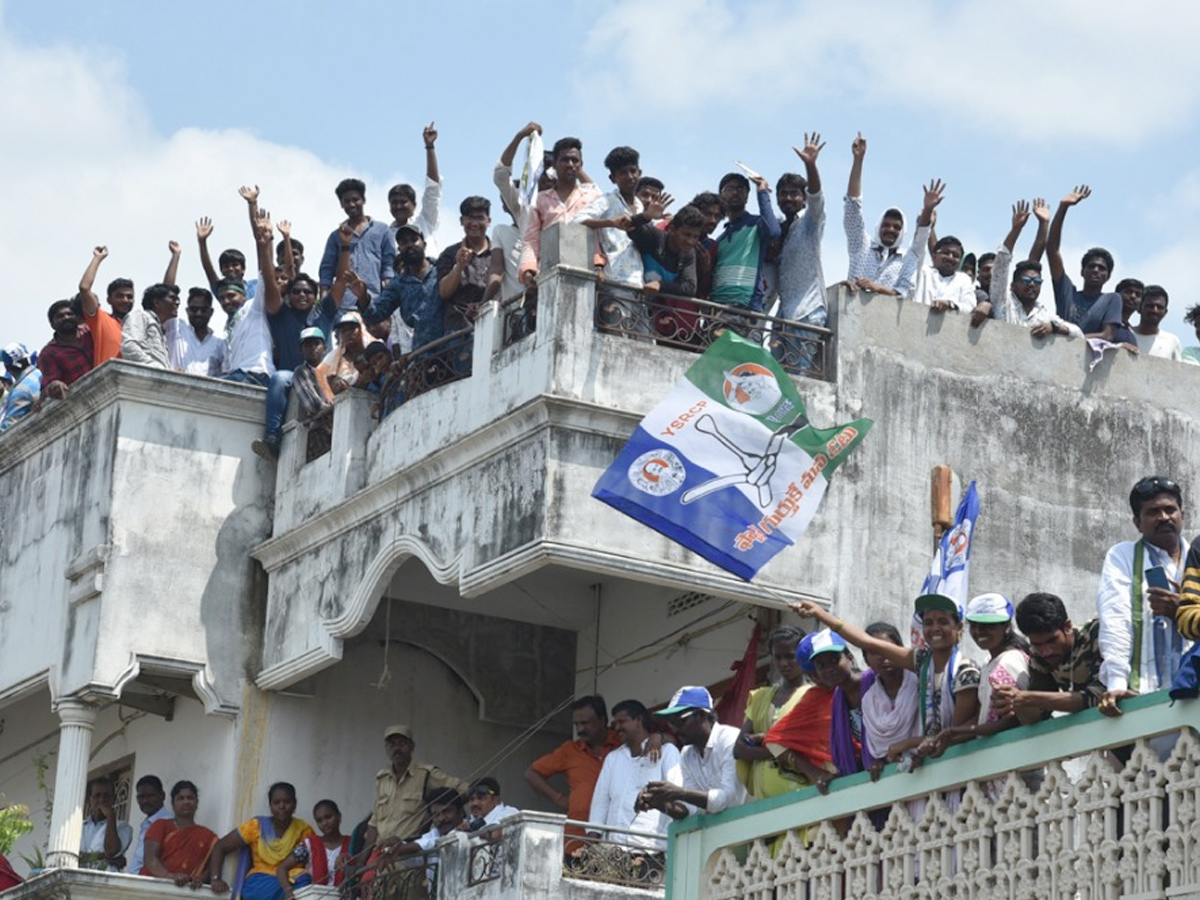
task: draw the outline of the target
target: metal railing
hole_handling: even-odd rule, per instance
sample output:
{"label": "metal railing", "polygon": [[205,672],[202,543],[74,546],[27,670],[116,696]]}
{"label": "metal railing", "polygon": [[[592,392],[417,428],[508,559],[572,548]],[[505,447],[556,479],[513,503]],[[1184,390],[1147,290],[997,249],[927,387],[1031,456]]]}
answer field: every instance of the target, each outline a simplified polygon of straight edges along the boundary
{"label": "metal railing", "polygon": [[603,826],[593,823],[570,821],[565,822],[563,875],[566,878],[656,890],[663,888],[666,868],[665,836],[658,833]]}
{"label": "metal railing", "polygon": [[470,326],[443,336],[411,351],[405,356],[401,370],[389,377],[380,395],[381,419],[402,404],[436,387],[469,377],[473,369],[474,326]]}
{"label": "metal railing", "polygon": [[508,347],[536,331],[537,317],[537,290],[533,288],[521,294],[516,295],[501,302],[500,307],[503,319],[502,347]]}
{"label": "metal railing", "polygon": [[429,851],[399,856],[378,861],[355,872],[343,882],[339,890],[340,900],[428,900],[435,896],[439,861],[437,849]]}
{"label": "metal railing", "polygon": [[700,353],[727,329],[766,347],[787,372],[816,378],[828,378],[827,356],[832,330],[706,300],[645,293],[636,289],[608,284],[598,284],[596,290],[595,327],[599,331]]}

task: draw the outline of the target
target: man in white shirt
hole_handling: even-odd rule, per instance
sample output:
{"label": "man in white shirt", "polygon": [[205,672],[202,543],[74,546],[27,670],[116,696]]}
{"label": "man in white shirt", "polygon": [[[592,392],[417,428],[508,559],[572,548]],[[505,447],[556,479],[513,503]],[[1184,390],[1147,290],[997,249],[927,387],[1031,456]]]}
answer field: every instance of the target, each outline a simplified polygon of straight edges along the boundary
{"label": "man in white shirt", "polygon": [[[1004,322],[1029,328],[1035,337],[1044,337],[1052,333],[1076,337],[1083,336],[1078,326],[1063,319],[1040,297],[1043,283],[1042,265],[1034,259],[1018,262],[1014,270],[1012,255],[1017,240],[1030,215],[1030,204],[1023,200],[1014,204],[1010,231],[995,254],[990,276],[988,300],[977,305],[972,315],[972,326],[981,325],[989,315]],[[1012,269],[1011,284],[1008,276]]]}
{"label": "man in white shirt", "polygon": [[113,783],[106,776],[88,781],[87,792],[89,816],[84,819],[80,847],[81,868],[99,868],[118,873],[125,869],[127,860],[124,854],[133,841],[132,827],[126,822],[118,820],[114,809],[115,793]]}
{"label": "man in white shirt", "polygon": [[[635,700],[626,700],[613,706],[613,727],[625,743],[606,757],[593,794],[589,821],[598,826],[607,826],[665,835],[670,820],[657,809],[636,809],[635,805],[644,787],[653,781],[663,781],[677,786],[682,785],[679,751],[672,744],[663,744],[658,760],[651,760],[648,753],[648,714],[644,705]],[[606,839],[611,842],[665,851],[666,841],[612,832]],[[597,828],[588,832],[603,836],[604,828]]]}
{"label": "man in white shirt", "polygon": [[139,808],[145,817],[139,827],[134,848],[134,852],[127,870],[130,874],[140,874],[144,864],[144,845],[145,837],[151,825],[156,821],[166,818],[173,818],[173,811],[165,806],[166,797],[161,780],[156,775],[146,775],[136,782],[136,798]]}
{"label": "man in white shirt", "polygon": [[438,133],[432,122],[422,130],[426,156],[426,174],[419,215],[417,211],[416,193],[412,186],[407,184],[397,184],[390,188],[387,196],[393,220],[388,227],[395,243],[398,228],[410,222],[417,224],[426,239],[426,251],[433,259],[439,255],[436,239],[442,192],[442,187],[435,146]]}
{"label": "man in white shirt", "polygon": [[685,745],[681,755],[682,786],[660,782],[650,782],[639,798],[638,807],[659,809],[676,820],[700,811],[714,813],[745,803],[747,799],[745,788],[739,780],[733,750],[740,736],[740,729],[717,722],[712,699],[706,688],[697,686],[684,686],[676,692],[669,705],[656,714],[668,718],[676,733]]}
{"label": "man in white shirt", "polygon": [[1182,346],[1178,337],[1160,329],[1159,325],[1167,312],[1169,300],[1166,290],[1158,285],[1149,285],[1145,287],[1141,300],[1139,324],[1133,330],[1140,354],[1182,361]]}
{"label": "man in white shirt", "polygon": [[187,323],[183,322],[177,317],[168,320],[165,326],[171,369],[197,375],[219,377],[225,367],[226,341],[210,329],[209,325],[213,312],[213,294],[206,289],[198,287],[189,288],[186,304]]}
{"label": "man in white shirt", "polygon": [[[518,808],[506,804],[502,801],[499,782],[494,778],[489,776],[477,780],[468,791],[467,803],[471,818],[460,825],[460,829],[473,832],[483,829],[487,826],[495,825],[507,818],[520,812]],[[497,829],[488,832],[488,837],[498,833]]]}
{"label": "man in white shirt", "polygon": [[[440,840],[452,834],[464,824],[464,802],[462,797],[454,788],[442,788],[424,794],[423,802],[430,808],[431,822],[429,828],[414,840],[396,844],[383,852],[374,864],[377,871],[384,871],[394,858],[422,854],[426,870],[426,889],[432,897],[438,861],[438,855],[434,848]],[[422,864],[422,860],[412,860],[407,863],[410,867],[417,868]],[[410,896],[403,889],[399,896]]]}
{"label": "man in white shirt", "polygon": [[1097,598],[1099,625],[1099,648],[1103,660],[1099,673],[1106,690],[1097,707],[1108,716],[1120,716],[1119,700],[1167,687],[1170,683],[1182,652],[1190,645],[1179,635],[1175,620],[1180,597],[1178,591],[1189,546],[1182,534],[1183,512],[1181,489],[1173,480],[1159,476],[1146,477],[1135,484],[1129,498],[1135,526],[1142,536],[1137,542],[1121,542],[1109,549],[1103,564]]}

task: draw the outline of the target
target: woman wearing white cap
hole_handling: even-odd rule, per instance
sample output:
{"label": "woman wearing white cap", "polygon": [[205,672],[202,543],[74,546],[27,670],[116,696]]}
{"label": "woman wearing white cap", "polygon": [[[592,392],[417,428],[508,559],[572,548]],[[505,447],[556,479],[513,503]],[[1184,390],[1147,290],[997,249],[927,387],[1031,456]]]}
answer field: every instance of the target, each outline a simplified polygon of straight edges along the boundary
{"label": "woman wearing white cap", "polygon": [[980,670],[979,709],[977,722],[953,726],[937,737],[939,753],[949,745],[996,733],[1021,724],[1015,715],[1002,716],[993,707],[991,700],[994,688],[1005,684],[1026,691],[1029,683],[1029,668],[1028,643],[1015,630],[1013,625],[1014,607],[1007,597],[997,593],[987,593],[975,597],[968,603],[965,616],[973,640],[980,649],[988,652],[990,657]]}

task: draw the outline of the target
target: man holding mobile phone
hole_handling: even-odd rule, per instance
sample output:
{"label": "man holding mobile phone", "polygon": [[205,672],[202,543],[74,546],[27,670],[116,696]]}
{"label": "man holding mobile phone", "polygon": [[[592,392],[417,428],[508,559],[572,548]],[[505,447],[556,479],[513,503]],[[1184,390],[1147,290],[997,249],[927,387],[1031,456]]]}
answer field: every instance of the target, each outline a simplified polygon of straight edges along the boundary
{"label": "man holding mobile phone", "polygon": [[1138,541],[1117,543],[1109,550],[1104,561],[1097,597],[1100,649],[1103,659],[1099,674],[1106,690],[1097,706],[1104,715],[1120,716],[1119,700],[1167,687],[1179,665],[1179,660],[1187,644],[1176,625],[1180,587],[1189,546],[1182,533],[1184,515],[1181,489],[1172,479],[1155,475],[1136,482],[1129,496],[1135,526],[1142,537]]}

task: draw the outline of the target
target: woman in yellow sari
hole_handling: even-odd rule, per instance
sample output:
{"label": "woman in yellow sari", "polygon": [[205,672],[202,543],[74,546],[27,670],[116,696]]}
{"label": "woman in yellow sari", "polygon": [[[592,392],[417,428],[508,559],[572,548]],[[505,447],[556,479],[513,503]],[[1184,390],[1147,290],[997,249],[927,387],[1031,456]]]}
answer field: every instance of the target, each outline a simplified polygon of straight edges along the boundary
{"label": "woman in yellow sari", "polygon": [[221,877],[225,855],[238,849],[243,850],[234,884],[233,900],[282,900],[286,881],[297,888],[311,881],[302,864],[277,875],[279,864],[291,854],[297,845],[315,832],[307,823],[294,817],[297,802],[295,789],[291,784],[281,782],[271,785],[268,794],[271,814],[250,819],[223,837],[214,849],[210,862],[211,887],[214,893],[223,894],[231,888]]}
{"label": "woman in yellow sari", "polygon": [[755,798],[769,797],[797,789],[807,783],[793,773],[782,775],[772,755],[761,740],[772,726],[792,709],[811,686],[805,683],[805,674],[796,657],[797,646],[805,634],[798,628],[784,624],[770,633],[769,640],[772,657],[781,681],[751,691],[748,699],[742,733],[734,752],[738,765],[738,777]]}

